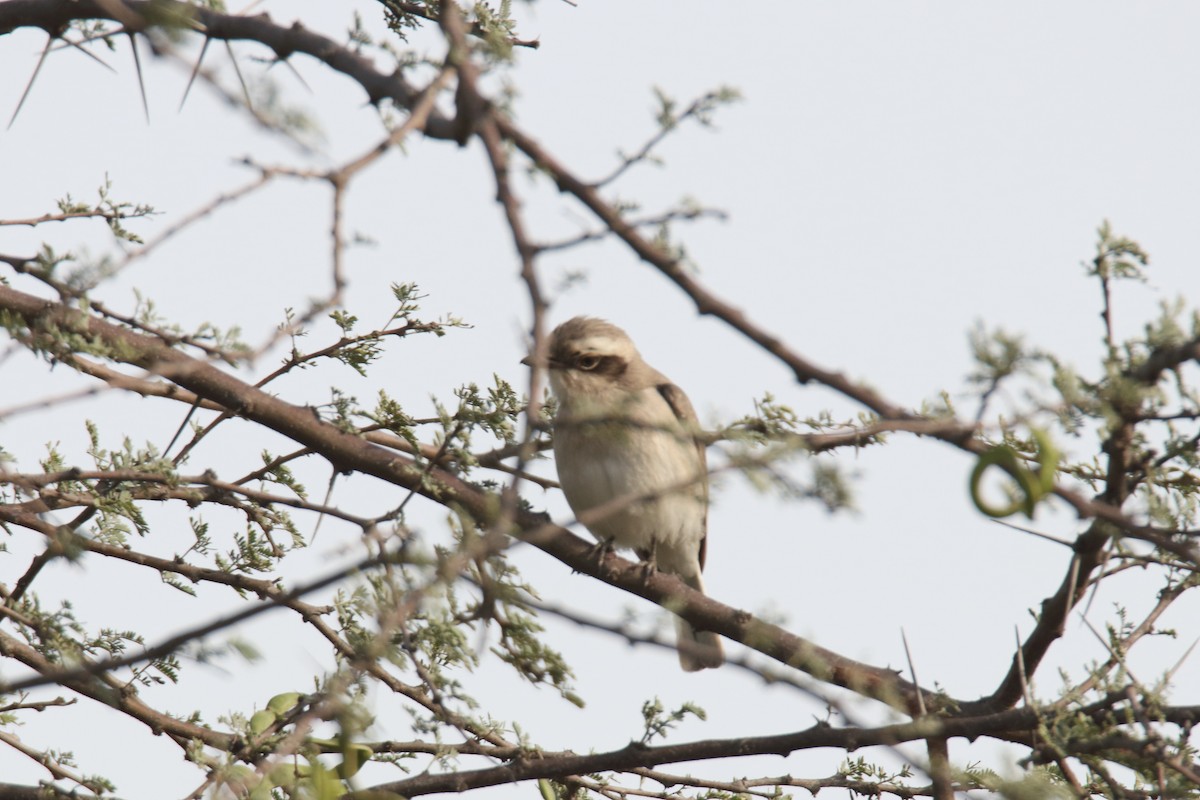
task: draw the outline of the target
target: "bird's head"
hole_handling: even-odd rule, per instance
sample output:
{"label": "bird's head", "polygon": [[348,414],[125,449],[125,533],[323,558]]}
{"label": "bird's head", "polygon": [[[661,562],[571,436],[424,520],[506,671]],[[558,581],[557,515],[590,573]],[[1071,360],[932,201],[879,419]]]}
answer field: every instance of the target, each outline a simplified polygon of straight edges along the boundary
{"label": "bird's head", "polygon": [[568,406],[587,399],[600,401],[620,389],[631,367],[641,363],[641,356],[624,330],[604,320],[592,317],[579,316],[562,323],[550,335],[546,350],[550,385],[560,403]]}

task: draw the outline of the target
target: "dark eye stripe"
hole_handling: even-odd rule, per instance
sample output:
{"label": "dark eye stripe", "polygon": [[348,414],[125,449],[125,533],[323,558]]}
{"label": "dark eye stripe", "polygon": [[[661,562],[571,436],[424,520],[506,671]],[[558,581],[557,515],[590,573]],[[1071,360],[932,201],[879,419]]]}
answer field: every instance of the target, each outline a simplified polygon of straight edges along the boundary
{"label": "dark eye stripe", "polygon": [[[582,371],[606,375],[612,377],[617,377],[625,372],[627,365],[625,361],[616,355],[602,355],[586,354],[575,357],[575,366]],[[586,368],[582,365],[595,360],[595,365],[590,368]]]}

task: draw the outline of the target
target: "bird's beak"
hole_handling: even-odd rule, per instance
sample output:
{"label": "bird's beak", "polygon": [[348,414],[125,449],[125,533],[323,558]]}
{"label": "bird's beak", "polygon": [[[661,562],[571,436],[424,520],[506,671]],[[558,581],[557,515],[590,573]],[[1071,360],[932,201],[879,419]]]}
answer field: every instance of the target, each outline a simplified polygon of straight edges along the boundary
{"label": "bird's beak", "polygon": [[529,367],[540,366],[550,370],[559,367],[560,362],[552,358],[548,357],[540,361],[536,358],[535,354],[530,354],[520,360],[521,364]]}

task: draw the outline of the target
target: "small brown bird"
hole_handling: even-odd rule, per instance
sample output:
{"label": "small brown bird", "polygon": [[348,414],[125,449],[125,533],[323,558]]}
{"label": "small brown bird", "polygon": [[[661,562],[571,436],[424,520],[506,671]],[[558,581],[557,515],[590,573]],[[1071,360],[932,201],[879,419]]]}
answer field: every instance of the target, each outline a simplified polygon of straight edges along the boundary
{"label": "small brown bird", "polygon": [[[685,392],[645,362],[625,331],[601,319],[577,316],[554,329],[548,344],[549,383],[559,405],[554,425],[554,450],[559,480],[570,506],[604,547],[614,545],[634,550],[647,565],[677,575],[692,588],[703,592],[701,577],[706,551],[708,488],[705,447],[698,439],[699,427],[696,414]],[[686,672],[718,667],[724,662],[721,641],[715,633],[695,630],[686,620],[676,617],[677,643],[681,665]],[[599,519],[587,519],[588,512],[598,508]]]}

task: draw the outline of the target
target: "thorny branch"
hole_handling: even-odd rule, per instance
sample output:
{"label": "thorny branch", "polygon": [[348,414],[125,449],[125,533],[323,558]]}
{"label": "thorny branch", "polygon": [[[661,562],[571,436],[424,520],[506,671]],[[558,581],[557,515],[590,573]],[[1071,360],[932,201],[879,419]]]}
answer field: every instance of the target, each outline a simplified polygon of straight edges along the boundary
{"label": "thorny branch", "polygon": [[[22,317],[33,335],[47,327],[79,327],[107,342],[129,362],[157,374],[323,454],[341,470],[351,469],[369,474],[442,503],[455,502],[487,526],[495,522],[497,511],[488,495],[438,467],[428,473],[416,463],[379,448],[314,417],[306,409],[293,406],[154,339],[0,285],[0,307]],[[512,515],[523,539],[576,569],[658,603],[678,603],[680,615],[738,641],[750,643],[767,656],[901,708],[915,699],[915,689],[892,672],[854,662],[690,590],[673,577],[661,573],[643,581],[642,570],[611,553],[598,568],[590,545],[525,510]]]}
{"label": "thorny branch", "polygon": [[[1139,407],[1118,407],[1104,446],[1106,472],[1102,491],[1090,498],[1062,485],[1054,493],[1091,523],[1072,545],[1073,555],[1057,590],[1044,600],[1035,627],[1019,646],[1007,674],[990,696],[973,701],[956,700],[904,680],[891,670],[860,664],[697,593],[664,575],[645,577],[637,567],[611,555],[597,563],[590,546],[515,502],[525,462],[536,451],[538,425],[530,414],[523,441],[489,454],[487,466],[515,473],[503,501],[445,469],[444,448],[417,446],[386,434],[355,436],[227,374],[209,361],[227,355],[222,349],[93,304],[88,315],[68,307],[82,295],[45,275],[35,275],[60,295],[57,303],[0,286],[0,308],[21,320],[20,342],[44,346],[56,329],[78,330],[110,346],[107,360],[62,354],[69,365],[110,385],[148,396],[169,397],[256,422],[302,445],[296,455],[320,454],[337,470],[363,472],[441,504],[459,507],[500,540],[506,532],[556,557],[571,568],[676,610],[695,625],[719,632],[782,663],[911,714],[914,721],[872,729],[823,726],[779,736],[630,748],[592,755],[546,754],[530,759],[499,735],[454,716],[438,696],[435,677],[420,667],[421,685],[409,687],[334,631],[315,610],[272,583],[160,558],[92,540],[38,516],[49,508],[94,508],[105,481],[140,485],[138,499],[230,502],[229,498],[301,508],[371,528],[374,521],[321,504],[255,491],[206,476],[182,478],[113,472],[72,473],[69,480],[98,482],[93,492],[49,489],[67,475],[10,476],[35,501],[0,505],[0,521],[41,533],[52,546],[68,541],[77,548],[186,577],[251,591],[266,600],[243,616],[277,604],[294,608],[349,662],[469,735],[459,753],[477,753],[509,762],[473,771],[422,774],[375,788],[411,796],[545,777],[577,782],[589,772],[625,771],[662,782],[737,792],[765,783],[719,784],[652,772],[657,764],[819,747],[843,748],[986,735],[1022,743],[1058,763],[1079,795],[1086,790],[1041,739],[1055,709],[1015,708],[1073,609],[1092,585],[1119,538],[1141,539],[1195,567],[1198,545],[1173,531],[1140,523],[1125,508],[1136,487],[1133,443],[1136,423],[1149,418]],[[244,17],[174,2],[83,0],[68,4],[37,0],[0,1],[0,36],[18,27],[39,27],[57,37],[76,19],[114,19],[132,36],[152,29],[167,7],[177,26],[201,32],[208,41],[257,41],[272,49],[281,62],[303,52],[352,79],[374,104],[388,98],[411,112],[406,123],[361,157],[319,177],[334,186],[332,225],[334,288],[328,303],[316,303],[302,321],[334,305],[346,281],[342,268],[344,192],[352,177],[412,130],[462,144],[477,136],[485,148],[532,306],[534,350],[544,347],[544,299],[536,273],[537,255],[558,246],[534,244],[509,177],[515,152],[521,154],[595,215],[602,228],[560,245],[570,246],[611,234],[676,284],[703,314],[714,315],[789,367],[799,383],[820,382],[872,412],[878,420],[855,431],[796,437],[810,451],[872,443],[884,432],[905,431],[934,438],[975,456],[988,447],[978,424],[922,416],[838,372],[814,364],[699,282],[673,255],[641,234],[646,222],[629,219],[598,190],[651,152],[655,139],[601,182],[584,183],[483,95],[467,36],[481,33],[447,2],[435,16],[426,4],[384,2],[393,10],[439,22],[450,46],[439,78],[418,92],[400,70],[387,75],[356,51],[297,25],[285,29],[263,15]],[[0,652],[79,693],[109,703],[185,746],[192,738],[227,751],[247,752],[235,736],[161,715],[124,691],[107,671],[138,662],[133,656],[66,672],[27,645],[0,632]],[[1200,781],[1195,765],[1163,750],[1153,724],[1194,725],[1196,707],[1161,707],[1153,719],[1141,714],[1143,739],[1126,732],[1066,741],[1074,754],[1151,753],[1186,780]],[[1122,377],[1153,387],[1162,375],[1200,357],[1199,337],[1158,351]],[[1077,713],[1099,721],[1141,705],[1120,692]],[[194,213],[182,226],[289,171],[260,167],[260,179]],[[1122,638],[1126,648],[1150,631],[1156,618],[1185,588],[1178,582],[1141,625]],[[452,74],[457,77],[454,117],[448,117],[433,104]],[[220,620],[160,645],[164,653],[231,622]],[[944,772],[927,788],[896,787],[898,797],[952,790]],[[1114,354],[1109,285],[1104,283],[1104,317],[1108,350]],[[1115,653],[1109,664],[1076,688],[1085,694],[1120,661]],[[137,367],[148,377],[129,377],[97,361],[113,360]],[[306,728],[297,723],[285,751],[294,753]],[[1118,792],[1101,759],[1086,762]],[[32,260],[4,257],[5,263],[27,273]],[[860,791],[894,791],[843,781],[840,785]],[[529,397],[540,397],[539,376],[532,371]],[[403,629],[403,607],[385,633]],[[188,356],[179,345],[196,348],[205,358]],[[468,557],[448,571],[457,575],[467,568]],[[515,454],[520,458],[515,470],[501,462]],[[6,604],[6,614],[21,623],[20,613]],[[52,216],[10,224],[58,221]],[[55,774],[85,786],[81,776]],[[328,709],[303,717],[306,725]],[[503,549],[493,538],[484,550]],[[128,257],[143,257],[154,243]],[[805,786],[789,778],[780,784]]]}

